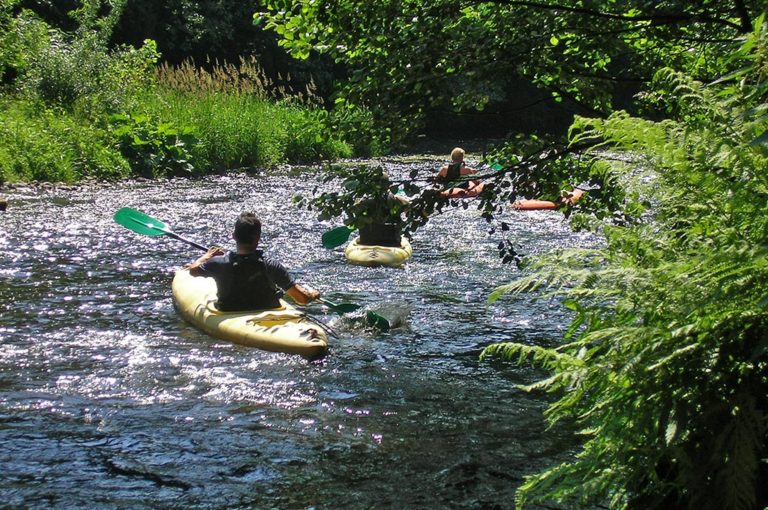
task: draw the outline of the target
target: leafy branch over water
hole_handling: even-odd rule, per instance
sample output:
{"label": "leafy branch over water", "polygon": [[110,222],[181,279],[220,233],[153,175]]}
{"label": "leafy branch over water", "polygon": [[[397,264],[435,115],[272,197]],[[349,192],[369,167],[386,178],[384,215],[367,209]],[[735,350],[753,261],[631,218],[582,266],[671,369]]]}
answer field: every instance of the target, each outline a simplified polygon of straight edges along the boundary
{"label": "leafy branch over water", "polygon": [[[576,422],[585,440],[577,458],[529,478],[517,494],[517,505],[546,500],[575,504],[609,501],[612,508],[764,508],[768,503],[768,260],[768,195],[766,187],[768,117],[765,112],[767,28],[761,17],[751,35],[731,59],[740,72],[707,87],[671,69],[657,72],[653,97],[675,116],[659,123],[617,112],[604,120],[578,118],[571,130],[571,142],[633,153],[653,172],[654,180],[634,181],[635,191],[653,198],[652,216],[632,226],[602,225],[608,243],[604,249],[554,253],[530,263],[528,275],[498,289],[489,299],[535,290],[561,297],[575,317],[562,345],[551,349],[514,343],[489,346],[482,355],[531,361],[551,370],[554,375],[525,389],[551,391],[560,397],[546,412],[551,423]],[[608,164],[620,173],[631,169],[595,157],[595,164]]]}

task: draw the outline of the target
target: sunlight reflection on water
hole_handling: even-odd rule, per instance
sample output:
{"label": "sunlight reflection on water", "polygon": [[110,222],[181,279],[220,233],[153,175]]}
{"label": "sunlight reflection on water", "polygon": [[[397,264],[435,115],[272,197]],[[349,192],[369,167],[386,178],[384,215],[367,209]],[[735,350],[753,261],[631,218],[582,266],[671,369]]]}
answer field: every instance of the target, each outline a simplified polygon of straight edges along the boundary
{"label": "sunlight reflection on water", "polygon": [[[414,256],[402,269],[354,267],[344,263],[342,249],[321,249],[320,234],[338,224],[317,221],[313,213],[290,206],[293,192],[308,194],[317,183],[311,174],[277,172],[272,176],[236,174],[201,179],[127,183],[65,191],[27,191],[11,197],[10,208],[0,216],[8,234],[1,237],[0,298],[0,430],[1,496],[8,505],[29,508],[203,508],[474,507],[495,503],[507,508],[524,474],[560,458],[571,448],[556,431],[545,432],[541,412],[547,400],[514,388],[540,374],[535,370],[497,361],[481,364],[476,359],[482,347],[496,341],[553,342],[568,318],[557,302],[503,299],[490,306],[484,301],[492,289],[516,275],[514,268],[499,265],[495,240],[474,208],[446,211],[413,236]],[[312,364],[296,356],[255,350],[210,338],[182,321],[173,310],[169,287],[175,269],[199,256],[198,250],[165,237],[149,238],[133,234],[111,220],[115,209],[132,206],[169,224],[175,232],[206,245],[231,246],[231,224],[240,210],[254,210],[264,219],[264,250],[284,263],[299,280],[312,284],[333,301],[352,302],[393,315],[397,327],[384,335],[364,328],[359,320],[339,318],[322,305],[308,309],[339,332],[328,357]],[[557,214],[508,212],[513,235],[534,251],[565,245],[590,245],[595,239],[570,232]],[[427,162],[390,167],[391,176]]]}

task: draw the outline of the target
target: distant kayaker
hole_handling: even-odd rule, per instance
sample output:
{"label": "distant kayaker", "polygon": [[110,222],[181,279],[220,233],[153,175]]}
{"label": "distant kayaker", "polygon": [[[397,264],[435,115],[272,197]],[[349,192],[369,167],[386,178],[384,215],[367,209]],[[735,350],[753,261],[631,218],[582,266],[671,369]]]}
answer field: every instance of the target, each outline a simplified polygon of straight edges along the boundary
{"label": "distant kayaker", "polygon": [[359,201],[353,205],[351,222],[359,229],[359,245],[376,246],[401,247],[403,221],[401,215],[409,207],[410,203],[406,197],[392,193],[389,189],[391,184],[388,174],[382,171],[379,175],[373,177],[379,181],[372,184],[376,190],[373,195],[368,198]]}
{"label": "distant kayaker", "polygon": [[294,301],[303,305],[320,297],[320,293],[311,287],[297,284],[284,266],[278,262],[264,256],[262,250],[257,249],[261,234],[261,221],[253,212],[242,212],[235,223],[233,237],[236,243],[236,251],[225,252],[222,248],[212,247],[202,256],[187,267],[192,276],[214,278],[217,285],[217,308],[223,311],[240,311],[276,308],[280,306],[279,300],[284,291]]}
{"label": "distant kayaker", "polygon": [[[443,184],[447,184],[452,183],[464,176],[471,175],[478,173],[476,169],[467,166],[464,161],[465,153],[464,149],[457,147],[452,150],[451,155],[451,163],[443,166],[435,177],[435,182]],[[442,193],[446,196],[459,197],[469,195],[474,196],[480,193],[485,185],[479,180],[468,180],[457,184],[453,188],[445,189]]]}

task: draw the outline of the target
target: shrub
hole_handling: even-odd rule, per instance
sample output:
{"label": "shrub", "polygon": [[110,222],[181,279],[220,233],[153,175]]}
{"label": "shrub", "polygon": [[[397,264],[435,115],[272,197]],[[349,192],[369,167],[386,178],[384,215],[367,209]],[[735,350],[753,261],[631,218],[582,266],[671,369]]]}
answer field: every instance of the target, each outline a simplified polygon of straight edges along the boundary
{"label": "shrub", "polygon": [[[526,389],[552,391],[560,397],[548,410],[548,420],[578,425],[584,443],[574,459],[530,477],[517,494],[518,505],[550,499],[573,506],[608,503],[613,508],[758,509],[768,506],[768,282],[768,184],[767,118],[764,114],[768,92],[763,68],[768,31],[761,18],[749,39],[733,58],[735,73],[708,87],[670,69],[657,73],[655,98],[663,101],[676,118],[657,123],[618,112],[605,119],[577,119],[571,129],[572,143],[631,154],[646,167],[648,179],[628,181],[632,187],[653,199],[652,213],[634,226],[604,226],[606,248],[555,253],[531,263],[529,275],[495,291],[491,301],[506,293],[550,288],[576,316],[562,345],[553,349],[507,342],[487,347],[482,356],[499,355],[521,361],[529,359],[551,370],[554,375]],[[596,161],[625,173],[635,169],[594,152]]]}
{"label": "shrub", "polygon": [[29,51],[25,73],[19,77],[19,88],[31,99],[40,101],[47,105],[64,108],[95,120],[106,114],[131,110],[137,91],[152,86],[154,64],[158,57],[155,42],[147,40],[141,48],[123,47],[108,51],[95,33],[85,33],[75,37],[50,29],[48,38]]}
{"label": "shrub", "polygon": [[195,169],[192,163],[191,149],[198,143],[193,129],[189,127],[178,128],[167,122],[155,123],[147,116],[139,115],[135,116],[116,114],[109,117],[109,129],[118,142],[122,153],[130,163],[134,173],[146,177],[176,176],[191,175]]}
{"label": "shrub", "polygon": [[12,102],[5,99],[0,115],[0,178],[1,182],[30,181],[74,182],[90,177],[101,179],[118,179],[130,176],[130,168],[108,133],[88,123],[84,123],[68,114],[49,109],[39,111],[20,101]]}

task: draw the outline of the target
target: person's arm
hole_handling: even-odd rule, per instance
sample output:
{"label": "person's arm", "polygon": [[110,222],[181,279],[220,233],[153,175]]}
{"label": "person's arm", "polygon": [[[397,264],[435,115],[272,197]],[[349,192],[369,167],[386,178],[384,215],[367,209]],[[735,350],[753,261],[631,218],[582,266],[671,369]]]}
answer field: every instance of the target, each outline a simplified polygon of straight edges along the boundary
{"label": "person's arm", "polygon": [[290,274],[284,266],[275,260],[265,258],[265,262],[270,280],[279,288],[284,290],[287,295],[295,302],[299,304],[304,305],[320,297],[320,292],[308,286],[300,284],[294,281]]}
{"label": "person's arm", "polygon": [[321,296],[320,292],[308,286],[296,283],[286,290],[286,294],[294,301],[301,305],[305,305],[312,301],[317,299]]}
{"label": "person's arm", "polygon": [[219,247],[211,247],[205,254],[192,263],[186,266],[192,276],[204,276],[204,272],[201,266],[206,262],[212,258],[218,256],[222,255],[225,253],[223,249]]}
{"label": "person's arm", "polygon": [[460,171],[460,175],[469,175],[478,173],[479,172],[475,169],[465,165],[461,167]]}
{"label": "person's arm", "polygon": [[447,175],[448,167],[448,165],[444,165],[434,177],[433,180],[435,182],[440,182],[446,179]]}

